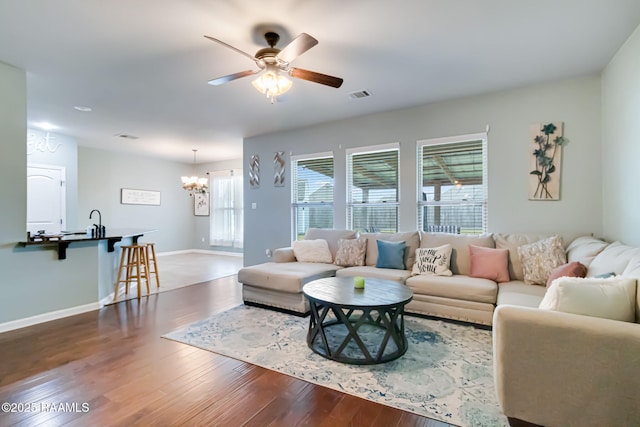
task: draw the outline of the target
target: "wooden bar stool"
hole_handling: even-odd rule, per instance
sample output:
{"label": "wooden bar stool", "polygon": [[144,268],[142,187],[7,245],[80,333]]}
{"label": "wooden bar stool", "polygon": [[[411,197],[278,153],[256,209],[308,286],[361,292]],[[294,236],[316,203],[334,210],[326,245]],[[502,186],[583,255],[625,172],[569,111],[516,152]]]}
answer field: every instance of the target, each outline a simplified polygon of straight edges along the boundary
{"label": "wooden bar stool", "polygon": [[146,257],[149,274],[149,276],[153,275],[155,276],[157,288],[161,287],[160,286],[158,271],[157,262],[156,263],[155,243],[146,243]]}
{"label": "wooden bar stool", "polygon": [[[149,267],[147,259],[147,245],[135,245],[127,245],[121,247],[122,250],[118,272],[117,280],[114,286],[114,303],[117,299],[120,283],[125,283],[125,294],[128,294],[130,283],[136,282],[137,286],[137,295],[139,300],[141,296],[142,279],[144,278],[146,282],[147,294],[150,294],[149,283]],[[125,273],[124,278],[122,278],[123,269]]]}

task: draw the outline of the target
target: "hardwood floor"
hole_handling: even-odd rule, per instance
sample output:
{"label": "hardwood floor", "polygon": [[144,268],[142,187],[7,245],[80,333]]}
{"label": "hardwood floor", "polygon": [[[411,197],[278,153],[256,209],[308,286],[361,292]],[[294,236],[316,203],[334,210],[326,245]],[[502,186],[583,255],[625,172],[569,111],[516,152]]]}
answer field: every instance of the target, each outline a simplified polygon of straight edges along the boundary
{"label": "hardwood floor", "polygon": [[145,297],[141,301],[131,300],[104,307],[100,310],[0,334],[0,401],[15,404],[12,408],[23,412],[0,412],[0,426],[133,426],[176,426],[180,425],[227,426],[413,426],[446,427],[450,425],[361,399],[190,346],[161,338],[163,334],[241,303],[241,290],[235,275],[212,281]]}

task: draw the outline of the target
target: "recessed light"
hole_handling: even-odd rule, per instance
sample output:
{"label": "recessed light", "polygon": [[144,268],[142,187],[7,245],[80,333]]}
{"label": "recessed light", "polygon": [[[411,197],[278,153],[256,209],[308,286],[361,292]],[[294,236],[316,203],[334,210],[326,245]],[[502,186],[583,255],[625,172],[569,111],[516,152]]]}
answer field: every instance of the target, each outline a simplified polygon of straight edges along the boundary
{"label": "recessed light", "polygon": [[86,106],[79,105],[77,106],[72,107],[78,111],[85,112],[91,112],[93,108]]}
{"label": "recessed light", "polygon": [[48,131],[53,130],[58,128],[58,126],[52,124],[47,122],[39,122],[37,123],[33,123],[33,125],[43,130]]}

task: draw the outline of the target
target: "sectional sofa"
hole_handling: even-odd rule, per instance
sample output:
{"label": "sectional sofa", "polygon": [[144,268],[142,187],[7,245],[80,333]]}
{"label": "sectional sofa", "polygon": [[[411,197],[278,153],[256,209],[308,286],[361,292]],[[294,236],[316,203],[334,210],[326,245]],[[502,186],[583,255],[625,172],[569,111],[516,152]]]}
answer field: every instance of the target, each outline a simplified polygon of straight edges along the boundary
{"label": "sectional sofa", "polygon": [[[609,242],[584,234],[558,234],[507,233],[473,236],[416,231],[397,233],[356,233],[350,230],[309,229],[304,240],[325,241],[330,255],[321,260],[298,261],[294,247],[276,249],[273,253],[273,261],[243,268],[238,272],[238,281],[243,284],[244,304],[264,306],[304,315],[310,310],[301,288],[308,282],[322,277],[341,276],[375,277],[398,281],[413,289],[414,297],[404,310],[409,313],[493,326],[494,372],[497,397],[505,414],[515,423],[521,421],[548,426],[640,426],[640,294],[637,290],[637,280],[640,276],[640,249],[617,242]],[[565,264],[583,266],[585,279],[562,277],[547,283],[530,284],[538,270],[545,270],[545,276],[552,276],[566,266],[543,256],[532,263],[529,255],[542,247],[546,252],[560,252]],[[450,250],[447,261],[449,271],[438,275],[416,273],[415,267],[424,259],[425,251],[443,247]],[[389,243],[404,246],[402,262],[394,268],[381,268],[379,249],[385,249]],[[345,257],[341,247],[349,240],[351,253],[359,242],[363,258],[355,265],[337,265],[334,260]],[[506,256],[505,265],[494,267],[495,261],[483,255],[487,254]],[[542,246],[552,240],[555,246]]]}

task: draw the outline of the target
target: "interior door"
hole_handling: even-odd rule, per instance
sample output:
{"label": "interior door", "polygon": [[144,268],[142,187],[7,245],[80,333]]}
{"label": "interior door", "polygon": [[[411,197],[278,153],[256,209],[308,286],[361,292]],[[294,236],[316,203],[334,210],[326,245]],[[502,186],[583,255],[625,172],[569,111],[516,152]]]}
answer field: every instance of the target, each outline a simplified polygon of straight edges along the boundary
{"label": "interior door", "polygon": [[65,167],[41,165],[27,165],[27,229],[32,235],[38,233],[38,231],[43,230],[48,234],[57,234],[66,228],[66,215],[65,196],[66,192],[65,173]]}

